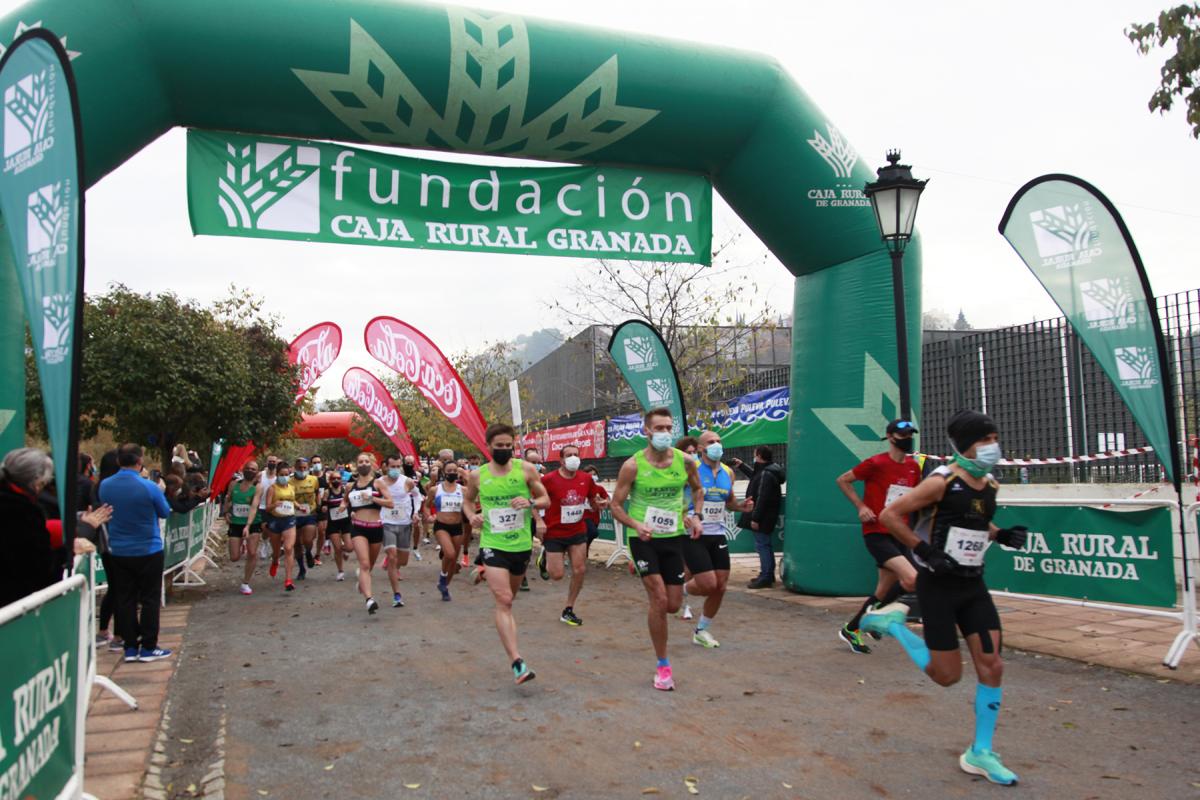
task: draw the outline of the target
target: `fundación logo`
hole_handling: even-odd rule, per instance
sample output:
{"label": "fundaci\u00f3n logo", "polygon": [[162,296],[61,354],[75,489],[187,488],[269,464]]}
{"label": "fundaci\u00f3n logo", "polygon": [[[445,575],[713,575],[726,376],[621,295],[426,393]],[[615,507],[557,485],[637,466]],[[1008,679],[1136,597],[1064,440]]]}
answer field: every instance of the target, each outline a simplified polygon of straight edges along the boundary
{"label": "fundaci\u00f3n logo", "polygon": [[57,182],[41,187],[28,195],[26,232],[27,240],[27,266],[36,271],[53,266],[58,258],[67,253],[69,241],[69,213],[64,198],[64,182]]}
{"label": "fundaci\u00f3n logo", "polygon": [[1119,331],[1137,324],[1137,315],[1133,294],[1124,278],[1106,278],[1080,283],[1080,291],[1086,320],[1089,328],[1104,331]]}
{"label": "fundaci\u00f3n logo", "polygon": [[624,346],[627,367],[634,372],[645,372],[656,368],[658,363],[655,344],[649,337],[633,336],[625,339]]}
{"label": "fundaci\u00f3n logo", "polygon": [[1152,351],[1145,347],[1132,346],[1128,347],[1114,348],[1114,356],[1118,371],[1118,377],[1122,386],[1132,389],[1148,389],[1158,385],[1157,371]]}
{"label": "fundaci\u00f3n logo", "polygon": [[1090,264],[1094,258],[1102,255],[1092,204],[1085,202],[1055,206],[1031,212],[1029,216],[1037,249],[1042,259],[1042,266],[1061,269]]}
{"label": "fundaci\u00f3n logo", "polygon": [[812,187],[807,192],[807,197],[817,207],[848,207],[869,206],[870,202],[859,185],[855,185],[852,180],[852,172],[858,160],[858,156],[837,128],[826,122],[826,135],[814,129],[812,138],[806,141],[815,150],[830,167],[836,180],[832,186]]}
{"label": "fundaci\u00f3n logo", "polygon": [[71,306],[70,297],[65,294],[52,294],[42,297],[43,313],[42,360],[48,364],[55,365],[65,361],[70,351],[69,345],[71,322]]}
{"label": "fundaci\u00f3n logo", "polygon": [[241,146],[226,143],[225,175],[218,178],[218,203],[230,228],[315,234],[320,232],[320,198],[319,183],[320,151],[317,147],[270,142],[255,142]]}
{"label": "fundaci\u00f3n logo", "polygon": [[4,89],[4,132],[3,136],[4,174],[16,175],[41,162],[50,148],[54,146],[53,125],[54,95],[52,90],[53,66],[22,77]]}

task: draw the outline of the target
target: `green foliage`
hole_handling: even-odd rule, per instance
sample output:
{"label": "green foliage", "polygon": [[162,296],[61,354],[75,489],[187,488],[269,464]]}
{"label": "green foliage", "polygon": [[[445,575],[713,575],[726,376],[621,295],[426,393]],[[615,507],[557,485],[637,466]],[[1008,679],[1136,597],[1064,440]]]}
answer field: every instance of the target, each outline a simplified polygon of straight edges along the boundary
{"label": "green foliage", "polygon": [[[262,302],[231,287],[229,297],[207,308],[170,294],[139,294],[122,285],[113,285],[106,294],[87,298],[84,313],[80,435],[88,439],[101,430],[111,431],[116,439],[148,444],[153,436],[160,451],[169,451],[175,442],[186,442],[203,450],[213,439],[226,438],[227,446],[252,440],[268,446],[279,439],[298,419],[293,390],[299,371],[287,364],[287,343],[277,336],[278,321],[262,315]],[[44,437],[45,423],[33,359],[27,354],[27,376],[30,388],[27,412],[32,433]]]}
{"label": "green foliage", "polygon": [[1187,103],[1187,121],[1191,125],[1193,138],[1200,138],[1200,89],[1197,85],[1197,76],[1200,71],[1200,31],[1196,28],[1200,19],[1200,7],[1196,4],[1184,4],[1162,11],[1156,20],[1142,24],[1132,23],[1124,32],[1141,54],[1147,54],[1155,47],[1165,47],[1173,41],[1176,53],[1168,58],[1161,69],[1161,83],[1149,101],[1149,110],[1163,113],[1171,109],[1176,98],[1181,98]]}

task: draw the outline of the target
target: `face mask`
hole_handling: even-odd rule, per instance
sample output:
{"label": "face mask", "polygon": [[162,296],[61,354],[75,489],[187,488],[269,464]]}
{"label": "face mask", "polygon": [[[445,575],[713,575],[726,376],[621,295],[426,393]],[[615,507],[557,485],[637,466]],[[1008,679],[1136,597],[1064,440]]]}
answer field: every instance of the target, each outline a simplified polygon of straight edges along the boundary
{"label": "face mask", "polygon": [[898,449],[905,453],[912,453],[914,446],[914,440],[910,437],[906,438],[901,438],[893,439],[892,442]]}
{"label": "face mask", "polygon": [[368,464],[362,464],[357,466],[357,471],[358,475],[363,476],[370,475],[372,471],[372,467]]}
{"label": "face mask", "polygon": [[600,479],[599,478],[598,474],[594,473],[590,473],[592,479],[594,483],[598,483]]}
{"label": "face mask", "polygon": [[581,462],[581,459],[577,456],[571,456],[564,459],[564,465],[568,471],[572,471],[573,472],[578,470]]}
{"label": "face mask", "polygon": [[282,486],[286,486],[288,482],[288,476],[282,475],[276,477],[276,481],[277,485]]}
{"label": "face mask", "polygon": [[305,470],[297,470],[295,474],[297,479],[302,480],[306,478],[309,473]]}
{"label": "face mask", "polygon": [[253,470],[245,470],[243,473],[243,479],[247,481],[253,481],[257,475],[257,472]]}
{"label": "face mask", "polygon": [[405,476],[409,477],[413,477],[415,473],[414,467],[410,465],[406,465],[403,469]]}
{"label": "face mask", "polygon": [[706,454],[709,459],[715,461],[719,461],[723,455],[723,446],[719,443],[714,443],[706,446]]}
{"label": "face mask", "polygon": [[452,474],[447,474],[444,481],[453,483],[457,481],[459,476],[456,472]]}
{"label": "face mask", "polygon": [[314,462],[312,465],[312,472],[319,475],[322,471],[322,464],[319,462]]}
{"label": "face mask", "polygon": [[336,489],[340,487],[340,480],[334,477],[329,483],[330,488]]}
{"label": "face mask", "polygon": [[955,462],[962,466],[964,470],[974,477],[981,478],[988,474],[1001,458],[1001,449],[999,443],[989,443],[976,446],[976,457],[972,459],[956,452],[954,458]]}
{"label": "face mask", "polygon": [[493,448],[491,451],[492,460],[499,465],[503,465],[509,462],[513,455],[513,450],[509,448]]}
{"label": "face mask", "polygon": [[672,440],[672,432],[656,432],[651,435],[650,442],[654,449],[661,452],[670,448]]}
{"label": "face mask", "polygon": [[388,469],[388,477],[394,481],[400,478],[402,473],[400,469],[396,468]]}

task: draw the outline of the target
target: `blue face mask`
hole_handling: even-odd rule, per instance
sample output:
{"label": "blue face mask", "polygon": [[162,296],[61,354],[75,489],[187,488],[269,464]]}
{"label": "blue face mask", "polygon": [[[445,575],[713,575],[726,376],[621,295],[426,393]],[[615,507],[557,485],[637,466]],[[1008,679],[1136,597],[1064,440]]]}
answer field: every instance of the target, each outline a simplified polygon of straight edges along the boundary
{"label": "blue face mask", "polygon": [[305,470],[298,470],[294,473],[297,479],[302,480],[306,478],[309,473]]}
{"label": "blue face mask", "polygon": [[402,474],[402,470],[397,468],[393,468],[388,470],[388,477],[394,481],[399,479]]}
{"label": "blue face mask", "polygon": [[709,459],[715,461],[719,461],[723,455],[723,446],[719,443],[714,443],[706,446],[706,454]]}
{"label": "blue face mask", "polygon": [[656,432],[651,435],[650,440],[651,446],[658,451],[665,451],[670,448],[672,441],[672,432]]}
{"label": "blue face mask", "polygon": [[956,452],[954,458],[957,463],[973,477],[980,478],[988,474],[1001,459],[1001,448],[998,443],[979,444],[976,448],[976,457],[972,459]]}
{"label": "blue face mask", "polygon": [[281,486],[285,486],[288,484],[289,480],[288,476],[282,475],[276,476],[276,481],[277,485]]}

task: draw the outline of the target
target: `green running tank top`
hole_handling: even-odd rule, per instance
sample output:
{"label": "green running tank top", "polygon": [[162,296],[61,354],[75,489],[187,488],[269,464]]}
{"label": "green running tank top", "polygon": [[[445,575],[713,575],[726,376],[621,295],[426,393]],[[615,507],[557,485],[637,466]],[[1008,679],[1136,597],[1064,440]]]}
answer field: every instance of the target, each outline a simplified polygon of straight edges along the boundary
{"label": "green running tank top", "polygon": [[482,509],[483,525],[480,536],[480,547],[509,552],[520,552],[532,550],[532,534],[528,509],[515,510],[510,507],[510,501],[516,497],[532,498],[524,477],[523,460],[513,458],[511,469],[504,475],[494,475],[486,464],[479,468],[479,498]]}
{"label": "green running tank top", "polygon": [[[257,483],[251,483],[248,489],[243,491],[238,488],[239,482],[235,482],[230,490],[231,510],[231,523],[239,525],[246,524],[249,512],[257,487]],[[239,510],[244,512],[239,514]]]}
{"label": "green running tank top", "polygon": [[650,525],[652,538],[666,538],[684,535],[685,488],[687,484],[686,454],[674,448],[671,465],[663,468],[655,467],[646,459],[644,450],[637,451],[634,456],[637,472],[628,499],[628,513],[635,520]]}

